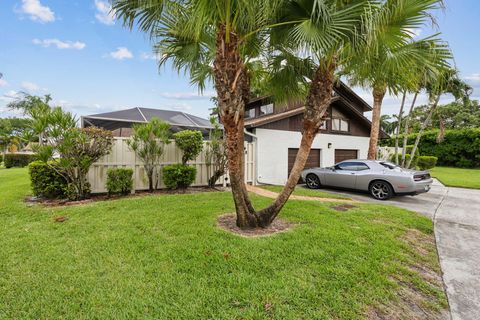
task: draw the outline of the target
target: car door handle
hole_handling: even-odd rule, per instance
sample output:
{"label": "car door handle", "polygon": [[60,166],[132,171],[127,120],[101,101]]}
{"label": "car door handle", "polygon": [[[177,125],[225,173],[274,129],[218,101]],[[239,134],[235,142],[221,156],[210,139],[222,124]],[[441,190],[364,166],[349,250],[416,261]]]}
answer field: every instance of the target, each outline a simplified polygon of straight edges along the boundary
{"label": "car door handle", "polygon": [[352,175],[356,174],[354,173],[356,172],[351,172]]}

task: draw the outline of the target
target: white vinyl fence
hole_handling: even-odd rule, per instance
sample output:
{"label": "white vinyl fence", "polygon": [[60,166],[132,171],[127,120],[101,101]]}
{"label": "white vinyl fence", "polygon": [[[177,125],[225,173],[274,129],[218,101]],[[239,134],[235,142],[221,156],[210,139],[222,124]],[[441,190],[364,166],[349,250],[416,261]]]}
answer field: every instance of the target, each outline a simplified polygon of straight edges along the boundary
{"label": "white vinyl fence", "polygon": [[[133,169],[134,187],[135,190],[148,190],[148,180],[142,162],[131,149],[127,145],[128,137],[115,137],[112,149],[109,155],[105,156],[97,162],[93,164],[88,173],[88,180],[91,185],[91,189],[92,193],[101,193],[106,192],[107,169],[121,167]],[[162,161],[159,164],[154,177],[154,186],[157,185],[157,188],[164,188],[162,173],[162,168],[167,165],[181,163],[182,152],[175,146],[175,142],[173,140],[170,144],[166,145]],[[205,148],[195,161],[189,162],[189,165],[196,167],[197,171],[197,175],[193,186],[204,186],[208,185],[209,172],[207,164],[205,160]],[[255,184],[255,144],[245,142],[245,179],[247,183]],[[226,185],[228,181],[227,175],[223,175],[216,183]]]}
{"label": "white vinyl fence", "polygon": [[[390,161],[391,157],[395,154],[395,148],[393,147],[378,147],[377,150],[377,159],[379,160]],[[403,151],[403,148],[401,147],[398,148],[398,152],[400,155]]]}

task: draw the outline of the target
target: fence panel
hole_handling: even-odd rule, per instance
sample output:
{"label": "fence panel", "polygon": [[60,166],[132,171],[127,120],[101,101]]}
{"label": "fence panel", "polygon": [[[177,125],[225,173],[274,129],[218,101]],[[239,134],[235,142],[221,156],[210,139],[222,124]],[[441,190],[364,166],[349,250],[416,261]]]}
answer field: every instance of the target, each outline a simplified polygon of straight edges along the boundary
{"label": "fence panel", "polygon": [[[115,137],[111,152],[97,162],[93,164],[88,173],[88,180],[91,185],[92,193],[101,193],[106,192],[106,179],[108,169],[122,167],[133,168],[133,173],[135,190],[148,190],[148,181],[142,161],[136,155],[127,145],[128,137]],[[154,185],[158,188],[164,188],[162,173],[162,168],[167,165],[181,163],[182,152],[176,147],[174,140],[170,144],[166,145],[162,159],[157,168],[154,174]],[[208,185],[208,168],[205,155],[205,147],[200,155],[193,161],[188,164],[197,168],[197,174],[193,186],[204,186]],[[255,144],[245,142],[245,182],[255,184]],[[223,175],[217,182],[219,184],[227,184],[227,175]]]}

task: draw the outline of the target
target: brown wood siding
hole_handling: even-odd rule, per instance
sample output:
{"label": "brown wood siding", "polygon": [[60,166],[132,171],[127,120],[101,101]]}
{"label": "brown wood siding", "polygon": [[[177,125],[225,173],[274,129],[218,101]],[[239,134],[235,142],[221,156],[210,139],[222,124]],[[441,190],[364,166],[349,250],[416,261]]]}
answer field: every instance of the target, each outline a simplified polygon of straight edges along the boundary
{"label": "brown wood siding", "polygon": [[337,149],[335,151],[335,163],[336,163],[347,160],[353,159],[357,159],[358,157],[358,152],[357,150]]}
{"label": "brown wood siding", "polygon": [[[305,166],[304,169],[312,168],[321,166],[320,165],[320,155],[321,149],[312,149],[311,148],[310,153]],[[289,176],[292,169],[299,149],[297,148],[289,148],[288,151],[288,176]],[[299,181],[300,182],[301,178]]]}
{"label": "brown wood siding", "polygon": [[[326,134],[349,135],[354,136],[369,137],[370,133],[370,126],[354,112],[343,102],[341,101],[334,101],[328,109],[327,116],[327,130],[321,130],[321,133]],[[298,114],[290,117],[258,126],[259,128],[288,131],[301,132],[303,128],[303,114]],[[332,126],[331,120],[332,114],[332,108],[334,108],[340,112],[343,116],[341,117],[349,122],[349,131],[347,132],[331,130]],[[259,101],[252,105],[252,106],[261,104]],[[282,109],[274,109],[276,114],[277,112]],[[260,119],[263,117],[258,117],[256,118]]]}

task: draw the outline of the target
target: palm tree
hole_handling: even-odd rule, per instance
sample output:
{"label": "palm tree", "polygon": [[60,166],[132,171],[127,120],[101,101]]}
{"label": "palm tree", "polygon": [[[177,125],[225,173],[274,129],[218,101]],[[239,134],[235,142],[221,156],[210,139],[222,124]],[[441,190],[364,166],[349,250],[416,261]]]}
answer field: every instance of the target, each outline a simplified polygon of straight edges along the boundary
{"label": "palm tree", "polygon": [[[208,80],[212,79],[216,88],[219,113],[226,134],[230,179],[237,215],[237,225],[242,228],[267,226],[273,221],[293,190],[305,163],[313,140],[321,124],[325,112],[331,100],[335,73],[338,63],[338,51],[351,39],[360,22],[366,1],[329,1],[301,0],[297,1],[237,0],[216,1],[212,0],[197,0],[179,4],[171,1],[113,0],[113,9],[126,26],[132,28],[136,22],[140,29],[159,41],[155,46],[162,56],[160,64],[170,60],[176,69],[189,71],[192,82],[203,88]],[[317,56],[317,67],[314,71],[306,99],[304,129],[301,146],[290,177],[284,190],[270,207],[256,212],[249,199],[244,182],[243,147],[244,108],[250,94],[251,68],[252,58],[257,58],[267,51],[279,33],[283,35],[286,43],[298,49],[306,47]],[[275,33],[270,32],[275,27]]]}
{"label": "palm tree", "polygon": [[449,57],[449,52],[439,40],[433,37],[417,41],[413,41],[412,29],[416,29],[422,26],[430,17],[427,11],[438,8],[441,3],[441,0],[388,0],[381,3],[371,11],[372,26],[366,31],[366,41],[347,69],[350,81],[354,85],[358,85],[372,89],[373,101],[372,123],[368,155],[368,159],[375,159],[380,126],[381,107],[387,91],[396,95],[410,86],[410,79],[407,75],[419,65],[424,64],[431,64],[433,68],[441,68],[443,60],[434,57],[441,56],[445,58]]}
{"label": "palm tree", "polygon": [[464,102],[468,101],[470,95],[473,89],[465,82],[461,80],[456,69],[450,69],[445,71],[433,82],[429,83],[427,89],[429,94],[430,106],[426,120],[423,122],[417,135],[408,161],[405,168],[410,168],[413,159],[424,131],[429,126],[432,116],[436,109],[442,95],[446,93],[449,93],[453,95],[457,101],[462,99]]}

